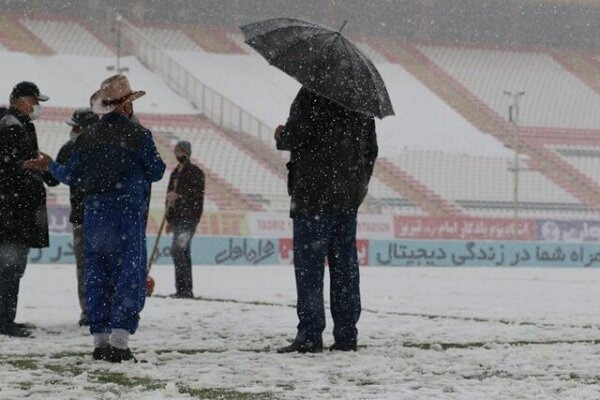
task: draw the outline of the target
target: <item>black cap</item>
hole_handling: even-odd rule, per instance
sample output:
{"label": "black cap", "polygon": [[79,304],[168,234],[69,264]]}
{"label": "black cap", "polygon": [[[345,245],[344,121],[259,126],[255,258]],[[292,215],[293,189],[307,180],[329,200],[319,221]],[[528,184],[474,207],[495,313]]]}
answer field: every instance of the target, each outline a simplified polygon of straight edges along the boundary
{"label": "black cap", "polygon": [[48,101],[49,97],[41,94],[38,87],[34,83],[27,81],[23,81],[14,86],[10,96],[10,100],[12,101],[20,97],[33,96],[39,101]]}
{"label": "black cap", "polygon": [[180,149],[186,154],[189,156],[191,156],[191,143],[188,141],[182,140],[177,143],[175,147]]}
{"label": "black cap", "polygon": [[74,111],[72,116],[70,120],[66,121],[67,124],[73,127],[86,127],[94,124],[99,121],[99,116],[93,112],[90,108],[79,108]]}

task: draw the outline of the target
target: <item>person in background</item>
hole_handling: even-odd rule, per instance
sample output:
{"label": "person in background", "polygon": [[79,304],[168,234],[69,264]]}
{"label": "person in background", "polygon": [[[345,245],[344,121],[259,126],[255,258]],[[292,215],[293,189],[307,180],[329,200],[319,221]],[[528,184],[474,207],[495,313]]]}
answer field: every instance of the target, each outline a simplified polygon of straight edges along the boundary
{"label": "person in background", "polygon": [[91,108],[96,113],[102,115],[100,121],[85,135],[78,139],[77,147],[72,157],[64,164],[57,163],[44,153],[40,153],[38,158],[27,161],[25,166],[34,170],[48,169],[53,177],[69,185],[81,185],[84,191],[84,236],[85,282],[90,332],[93,336],[94,345],[93,358],[118,363],[131,360],[136,361],[129,347],[129,337],[136,332],[145,300],[147,272],[145,262],[145,214],[147,207],[148,182],[160,181],[166,167],[158,152],[150,131],[131,121],[134,101],[146,94],[142,91],[132,91],[128,79],[123,75],[115,75],[102,82],[101,87],[90,99]]}
{"label": "person in background", "polygon": [[[70,200],[71,210],[69,220],[73,226],[73,242],[76,264],[76,271],[79,303],[81,310],[79,321],[80,326],[88,326],[87,304],[85,292],[84,275],[83,234],[83,213],[84,209],[83,200],[84,194],[82,186],[75,184],[70,186]],[[74,153],[78,139],[83,132],[87,132],[91,128],[99,121],[99,117],[89,108],[81,108],[74,111],[71,118],[66,123],[71,126],[70,139],[60,149],[56,158],[56,162],[62,164],[67,162]]]}
{"label": "person in background", "polygon": [[179,141],[175,147],[174,153],[179,163],[171,174],[166,195],[166,233],[173,233],[173,239],[171,253],[174,263],[176,292],[174,297],[185,298],[193,297],[192,267],[191,254],[191,242],[202,215],[205,189],[205,178],[202,170],[190,161],[191,153],[191,144],[187,141]]}
{"label": "person in background", "polygon": [[37,86],[31,82],[23,81],[14,86],[9,98],[9,108],[4,110],[0,122],[0,334],[19,337],[31,337],[31,332],[26,325],[15,323],[20,281],[25,271],[30,248],[43,248],[49,246],[49,239],[45,183],[51,187],[59,183],[52,179],[48,173],[33,172],[23,168],[24,161],[37,156],[38,149],[37,132],[32,122],[41,116],[40,102],[47,101],[48,97],[41,94]]}

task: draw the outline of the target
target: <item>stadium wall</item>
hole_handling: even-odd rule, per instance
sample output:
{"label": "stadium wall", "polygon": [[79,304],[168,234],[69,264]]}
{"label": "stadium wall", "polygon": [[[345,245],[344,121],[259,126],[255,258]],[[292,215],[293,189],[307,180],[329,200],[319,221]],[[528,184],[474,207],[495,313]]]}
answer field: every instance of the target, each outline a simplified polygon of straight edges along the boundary
{"label": "stadium wall", "polygon": [[[393,215],[379,215],[359,214],[357,244],[360,265],[366,266],[449,266],[509,267],[524,266],[547,267],[600,267],[600,252],[597,247],[600,240],[600,221],[576,220],[548,220],[459,217],[446,218]],[[208,212],[204,217],[192,246],[192,262],[196,265],[291,265],[293,261],[293,247],[291,221],[286,213],[242,212]],[[70,264],[75,262],[67,207],[50,208],[49,215],[51,235],[49,248],[31,251],[29,258],[31,263]],[[170,247],[172,238],[163,234],[158,247],[157,264],[171,264]],[[151,216],[149,221],[148,254],[156,239],[156,217]]]}

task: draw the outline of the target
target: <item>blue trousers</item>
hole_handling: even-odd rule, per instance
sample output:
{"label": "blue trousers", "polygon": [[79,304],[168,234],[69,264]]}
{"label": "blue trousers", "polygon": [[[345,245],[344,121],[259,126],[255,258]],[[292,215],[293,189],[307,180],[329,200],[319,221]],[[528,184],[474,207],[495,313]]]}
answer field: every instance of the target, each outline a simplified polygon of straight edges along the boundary
{"label": "blue trousers", "polygon": [[359,270],[356,245],[356,235],[357,217],[356,212],[340,212],[325,215],[297,216],[293,218],[294,248],[294,259],[297,293],[298,330],[296,340],[302,342],[322,343],[322,333],[325,327],[325,316],[323,292],[324,260],[326,256],[329,263],[331,311],[334,324],[334,339],[337,343],[354,344],[357,340],[357,324],[361,311],[359,280]]}
{"label": "blue trousers", "polygon": [[118,203],[86,207],[84,217],[84,234],[85,282],[88,310],[88,318],[91,333],[107,333],[114,329],[124,329],[134,334],[138,326],[140,313],[144,306],[146,293],[146,275],[145,223],[143,213],[138,207],[124,207]]}

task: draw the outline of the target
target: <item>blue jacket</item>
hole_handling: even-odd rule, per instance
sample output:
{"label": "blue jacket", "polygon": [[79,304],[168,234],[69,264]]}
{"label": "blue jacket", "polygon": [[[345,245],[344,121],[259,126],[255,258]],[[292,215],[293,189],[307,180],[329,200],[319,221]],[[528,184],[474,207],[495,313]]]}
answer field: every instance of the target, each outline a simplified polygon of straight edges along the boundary
{"label": "blue jacket", "polygon": [[54,178],[68,185],[77,185],[83,189],[85,202],[99,202],[109,207],[125,203],[132,207],[139,207],[140,212],[145,212],[150,183],[161,179],[166,167],[157,150],[150,131],[121,114],[110,113],[103,116],[98,124],[78,138],[76,150],[66,163],[50,162],[48,169]]}

